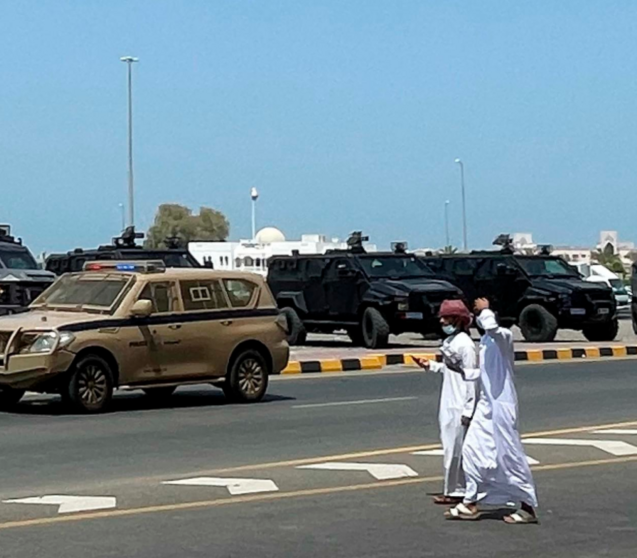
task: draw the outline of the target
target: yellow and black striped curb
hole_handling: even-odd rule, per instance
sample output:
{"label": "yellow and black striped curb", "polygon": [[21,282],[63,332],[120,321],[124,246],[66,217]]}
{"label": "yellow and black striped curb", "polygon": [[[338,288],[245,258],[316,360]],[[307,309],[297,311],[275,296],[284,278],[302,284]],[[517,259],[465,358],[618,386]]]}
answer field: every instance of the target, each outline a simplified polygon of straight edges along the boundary
{"label": "yellow and black striped curb", "polygon": [[[290,361],[288,365],[281,373],[285,375],[294,374],[317,373],[334,373],[350,371],[375,370],[394,365],[416,366],[412,357],[431,360],[441,360],[440,354],[436,351],[422,353],[415,351],[409,353],[372,355],[353,358],[327,359],[300,361]],[[519,350],[515,352],[515,361],[520,362],[542,362],[556,360],[560,361],[593,358],[618,358],[632,356],[637,357],[637,346],[590,346],[585,347],[546,349],[535,349]]]}

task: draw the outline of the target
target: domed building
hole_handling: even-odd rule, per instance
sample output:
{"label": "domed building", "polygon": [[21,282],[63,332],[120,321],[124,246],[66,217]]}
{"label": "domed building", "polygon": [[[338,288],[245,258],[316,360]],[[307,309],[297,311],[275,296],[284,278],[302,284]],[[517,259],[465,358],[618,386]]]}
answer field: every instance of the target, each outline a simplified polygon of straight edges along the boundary
{"label": "domed building", "polygon": [[278,229],[274,227],[266,227],[257,232],[254,241],[259,244],[270,244],[278,242],[285,242],[286,240],[285,235]]}

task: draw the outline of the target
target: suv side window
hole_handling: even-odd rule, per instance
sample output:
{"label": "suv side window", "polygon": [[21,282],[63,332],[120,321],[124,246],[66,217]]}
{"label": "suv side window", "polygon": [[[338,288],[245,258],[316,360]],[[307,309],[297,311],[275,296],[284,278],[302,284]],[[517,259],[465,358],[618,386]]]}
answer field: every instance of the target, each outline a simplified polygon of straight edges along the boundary
{"label": "suv side window", "polygon": [[325,261],[317,258],[307,259],[306,266],[306,274],[308,279],[319,279],[323,276],[323,272],[325,268]]}
{"label": "suv side window", "polygon": [[473,258],[464,258],[452,259],[452,264],[451,273],[457,276],[465,276],[472,277],[475,275],[478,265],[477,259]]}
{"label": "suv side window", "polygon": [[226,308],[228,307],[223,290],[218,281],[206,281],[192,280],[190,281],[181,281],[180,284],[182,297],[185,311],[210,310]]}
{"label": "suv side window", "polygon": [[223,282],[232,306],[235,308],[243,308],[248,306],[252,300],[257,288],[257,285],[249,281],[241,279],[224,279]]}
{"label": "suv side window", "polygon": [[150,300],[153,304],[153,313],[167,313],[177,311],[176,299],[174,287],[174,283],[164,282],[148,282],[137,299],[143,299]]}

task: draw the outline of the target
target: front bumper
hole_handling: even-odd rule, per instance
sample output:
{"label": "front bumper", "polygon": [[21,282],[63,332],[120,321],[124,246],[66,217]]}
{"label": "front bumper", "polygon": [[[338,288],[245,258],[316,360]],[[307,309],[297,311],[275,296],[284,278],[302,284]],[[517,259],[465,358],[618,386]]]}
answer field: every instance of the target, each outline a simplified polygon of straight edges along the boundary
{"label": "front bumper", "polygon": [[55,383],[59,376],[69,370],[75,357],[73,353],[64,350],[60,350],[50,354],[16,355],[5,356],[0,364],[0,387],[38,391],[43,390]]}

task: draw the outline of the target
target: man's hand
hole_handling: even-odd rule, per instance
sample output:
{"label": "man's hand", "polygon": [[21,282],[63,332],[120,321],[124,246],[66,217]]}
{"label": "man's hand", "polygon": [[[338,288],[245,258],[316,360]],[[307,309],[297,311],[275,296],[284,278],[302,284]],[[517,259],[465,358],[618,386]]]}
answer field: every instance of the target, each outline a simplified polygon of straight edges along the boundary
{"label": "man's hand", "polygon": [[462,416],[461,418],[461,422],[462,426],[467,427],[469,426],[471,422],[471,418],[470,417]]}
{"label": "man's hand", "polygon": [[426,371],[429,371],[431,363],[430,360],[424,359],[422,359],[418,357],[412,357],[413,361],[420,367]]}
{"label": "man's hand", "polygon": [[479,298],[475,300],[474,305],[474,309],[477,315],[478,314],[483,310],[488,309],[489,309],[490,305],[488,299],[484,298]]}

